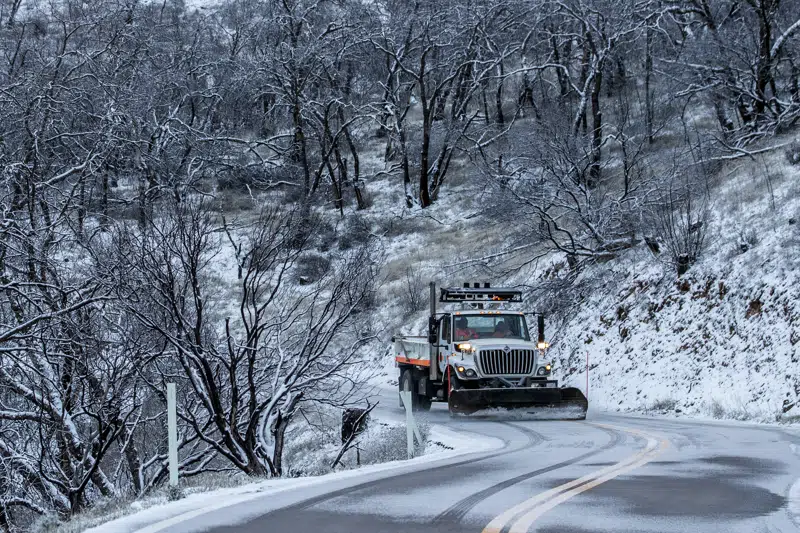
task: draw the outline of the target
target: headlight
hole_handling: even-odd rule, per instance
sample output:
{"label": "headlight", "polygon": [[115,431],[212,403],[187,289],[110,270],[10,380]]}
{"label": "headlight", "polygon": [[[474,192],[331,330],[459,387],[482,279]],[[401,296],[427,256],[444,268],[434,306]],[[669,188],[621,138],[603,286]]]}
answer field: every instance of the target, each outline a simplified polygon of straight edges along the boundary
{"label": "headlight", "polygon": [[463,375],[468,378],[473,378],[477,377],[477,374],[475,370],[470,368],[467,368],[461,365],[459,365],[455,367],[455,368],[458,373]]}
{"label": "headlight", "polygon": [[550,373],[551,369],[551,365],[547,364],[547,365],[537,368],[537,376],[544,376]]}
{"label": "headlight", "polygon": [[474,352],[476,349],[469,343],[461,343],[456,345],[456,347],[459,351],[463,352],[468,353]]}

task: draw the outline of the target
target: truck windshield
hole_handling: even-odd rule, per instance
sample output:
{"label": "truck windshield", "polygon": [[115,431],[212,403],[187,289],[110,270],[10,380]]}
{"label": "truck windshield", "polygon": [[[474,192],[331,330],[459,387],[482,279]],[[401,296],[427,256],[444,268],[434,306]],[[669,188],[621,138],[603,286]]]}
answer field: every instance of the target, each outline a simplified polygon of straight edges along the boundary
{"label": "truck windshield", "polygon": [[454,340],[458,342],[472,339],[493,338],[512,338],[529,340],[529,337],[524,316],[516,314],[493,314],[489,315],[456,315],[454,323]]}

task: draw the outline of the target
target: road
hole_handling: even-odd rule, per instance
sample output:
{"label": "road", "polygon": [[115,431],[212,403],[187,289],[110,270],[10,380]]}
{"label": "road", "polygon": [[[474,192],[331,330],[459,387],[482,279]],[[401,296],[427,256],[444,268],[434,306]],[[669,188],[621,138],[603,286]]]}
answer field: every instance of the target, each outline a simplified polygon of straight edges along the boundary
{"label": "road", "polygon": [[[200,526],[213,533],[354,533],[524,533],[650,533],[771,533],[800,531],[800,520],[794,503],[790,505],[790,489],[800,477],[800,432],[777,427],[589,413],[587,421],[559,421],[483,418],[451,418],[436,404],[429,416],[432,423],[443,424],[455,430],[499,437],[505,444],[502,449],[463,457],[441,464],[351,486],[299,491],[250,503],[246,520],[235,509],[226,515],[240,517],[236,525],[227,525],[225,516],[205,517],[183,527],[188,531]],[[795,485],[793,494],[800,498],[800,485]]]}

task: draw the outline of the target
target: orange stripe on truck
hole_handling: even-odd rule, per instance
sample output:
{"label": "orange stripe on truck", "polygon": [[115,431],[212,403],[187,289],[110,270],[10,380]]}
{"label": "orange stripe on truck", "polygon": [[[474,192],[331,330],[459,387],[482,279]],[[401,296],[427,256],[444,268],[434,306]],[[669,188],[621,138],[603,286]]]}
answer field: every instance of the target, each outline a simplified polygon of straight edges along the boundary
{"label": "orange stripe on truck", "polygon": [[405,364],[409,364],[417,366],[430,366],[430,361],[422,359],[411,359],[400,356],[396,356],[396,362]]}

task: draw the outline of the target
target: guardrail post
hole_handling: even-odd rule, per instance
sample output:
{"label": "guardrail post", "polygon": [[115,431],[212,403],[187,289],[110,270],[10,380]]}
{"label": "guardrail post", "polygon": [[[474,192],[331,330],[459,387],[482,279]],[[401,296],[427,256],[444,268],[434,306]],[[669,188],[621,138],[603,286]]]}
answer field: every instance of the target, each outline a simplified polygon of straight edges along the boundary
{"label": "guardrail post", "polygon": [[176,385],[173,383],[167,383],[167,390],[168,429],[168,451],[169,473],[169,485],[172,487],[178,487],[178,454],[177,431]]}
{"label": "guardrail post", "polygon": [[416,437],[418,445],[422,445],[422,437],[414,418],[412,409],[411,392],[409,391],[401,391],[400,396],[404,406],[406,413],[407,445],[408,459],[412,458],[414,454],[414,438]]}
{"label": "guardrail post", "polygon": [[588,402],[589,394],[589,353],[587,349],[586,354],[586,391],[585,396]]}

